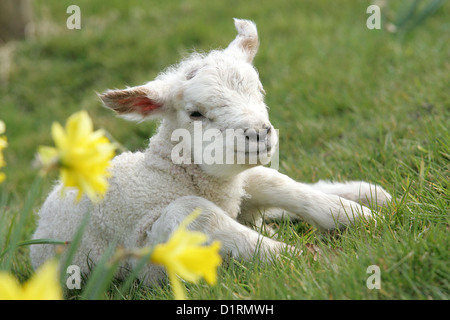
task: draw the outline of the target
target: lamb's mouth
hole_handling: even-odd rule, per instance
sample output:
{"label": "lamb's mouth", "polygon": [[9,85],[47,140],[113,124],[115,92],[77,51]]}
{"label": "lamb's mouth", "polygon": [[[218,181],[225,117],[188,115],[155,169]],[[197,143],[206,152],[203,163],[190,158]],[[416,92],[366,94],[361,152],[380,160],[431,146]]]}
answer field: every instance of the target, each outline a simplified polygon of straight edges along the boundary
{"label": "lamb's mouth", "polygon": [[239,154],[251,155],[255,155],[269,153],[272,149],[272,145],[265,145],[265,148],[263,149],[259,149],[254,151],[250,151],[246,149],[245,151],[241,150],[238,150],[235,146],[234,150],[233,150],[236,155]]}
{"label": "lamb's mouth", "polygon": [[271,151],[273,149],[268,147],[267,148],[263,150],[251,151],[252,152],[246,151],[234,151],[234,154],[233,159],[234,163],[245,165],[259,165],[263,164],[264,165],[268,163],[272,157],[273,155]]}

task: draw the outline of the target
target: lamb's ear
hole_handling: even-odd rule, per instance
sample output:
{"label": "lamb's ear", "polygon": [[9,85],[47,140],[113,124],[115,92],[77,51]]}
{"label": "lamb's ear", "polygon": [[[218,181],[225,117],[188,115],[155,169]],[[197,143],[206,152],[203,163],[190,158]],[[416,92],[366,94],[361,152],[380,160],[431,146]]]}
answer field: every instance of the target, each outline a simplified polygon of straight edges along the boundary
{"label": "lamb's ear", "polygon": [[165,109],[164,92],[164,87],[154,81],[145,85],[128,88],[121,90],[108,90],[102,94],[98,94],[106,107],[112,109],[120,116],[128,120],[135,121],[139,121],[151,119],[162,115]]}
{"label": "lamb's ear", "polygon": [[237,37],[233,40],[225,50],[225,52],[233,54],[236,56],[241,57],[246,61],[250,63],[252,62],[258,50],[259,46],[259,41],[256,26],[254,22],[248,20],[236,19],[235,17],[234,21],[236,29],[238,33]]}

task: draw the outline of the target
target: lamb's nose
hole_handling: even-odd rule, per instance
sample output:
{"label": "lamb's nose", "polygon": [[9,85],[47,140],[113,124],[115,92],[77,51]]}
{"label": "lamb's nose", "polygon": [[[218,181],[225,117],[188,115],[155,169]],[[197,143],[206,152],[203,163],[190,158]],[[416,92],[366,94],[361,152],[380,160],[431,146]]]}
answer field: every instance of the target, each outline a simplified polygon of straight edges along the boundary
{"label": "lamb's nose", "polygon": [[255,140],[259,142],[260,140],[264,141],[270,133],[272,128],[270,124],[264,124],[262,128],[258,130],[252,129],[254,128],[246,129],[244,133],[247,140],[249,140],[251,139],[255,141]]}

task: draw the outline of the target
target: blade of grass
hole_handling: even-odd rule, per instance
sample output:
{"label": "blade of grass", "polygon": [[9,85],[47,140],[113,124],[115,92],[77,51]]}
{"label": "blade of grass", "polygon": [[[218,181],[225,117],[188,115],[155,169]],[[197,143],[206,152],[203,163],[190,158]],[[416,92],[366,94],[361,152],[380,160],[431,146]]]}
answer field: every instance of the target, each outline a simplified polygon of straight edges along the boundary
{"label": "blade of grass", "polygon": [[110,264],[109,262],[114,253],[117,246],[116,243],[112,243],[105,252],[102,256],[99,262],[95,266],[93,271],[90,275],[81,295],[83,299],[92,300],[97,300],[102,299],[105,291],[111,283],[117,270],[119,265],[119,261],[114,262],[116,263]]}
{"label": "blade of grass", "polygon": [[149,263],[150,255],[151,257],[151,252],[150,252],[139,260],[139,261],[136,265],[131,271],[128,275],[126,279],[120,287],[121,288],[117,288],[117,291],[114,297],[115,300],[121,298],[119,297],[123,296],[122,292],[127,292],[132,284],[136,279],[138,275],[143,268],[143,267]]}
{"label": "blade of grass", "polygon": [[[18,222],[10,226],[12,227],[10,235],[6,240],[7,246],[9,247],[7,249],[9,252],[9,248],[16,248],[23,233],[24,227],[26,224],[33,209],[33,207],[43,181],[43,177],[39,176],[34,180],[27,197],[24,205],[18,216]],[[6,255],[5,259],[2,263],[4,268],[8,269],[12,262],[13,254],[8,254],[10,255]]]}
{"label": "blade of grass", "polygon": [[403,12],[399,14],[396,20],[395,24],[398,28],[402,28],[403,27],[411,20],[414,15],[421,0],[414,0],[414,2],[406,8],[406,5],[403,9]]}
{"label": "blade of grass", "polygon": [[61,264],[60,281],[60,282],[64,284],[66,275],[65,271],[72,261],[78,248],[82,238],[82,236],[90,218],[90,211],[86,212],[81,222],[75,235],[71,241],[66,253],[65,252],[65,257]]}
{"label": "blade of grass", "polygon": [[[0,201],[0,248],[5,248],[8,237],[8,232],[7,232],[5,227],[3,226],[6,226],[6,208],[8,203],[9,193],[4,192],[1,196]],[[3,269],[2,256],[0,256],[0,269]]]}
{"label": "blade of grass", "polygon": [[14,250],[18,248],[18,247],[31,245],[40,244],[62,245],[65,245],[69,243],[66,241],[57,240],[53,239],[30,239],[32,240],[27,240],[17,243],[15,247],[11,246],[4,250],[0,255],[0,259],[2,259],[5,254],[11,250]]}

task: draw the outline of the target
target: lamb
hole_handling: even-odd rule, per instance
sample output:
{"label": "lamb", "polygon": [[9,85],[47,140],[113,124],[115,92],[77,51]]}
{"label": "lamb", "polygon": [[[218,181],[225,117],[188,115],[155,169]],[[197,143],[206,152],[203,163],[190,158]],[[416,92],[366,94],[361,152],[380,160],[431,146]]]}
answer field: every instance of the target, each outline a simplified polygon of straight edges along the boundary
{"label": "lamb", "polygon": [[[340,183],[321,182],[314,184],[299,183],[271,168],[262,166],[260,160],[253,164],[248,160],[253,154],[273,156],[278,140],[277,132],[269,121],[268,109],[264,101],[264,90],[252,62],[259,47],[256,25],[252,21],[235,19],[238,35],[224,50],[214,50],[206,54],[195,53],[159,75],[156,79],[143,85],[107,91],[99,95],[104,105],[125,119],[139,121],[163,118],[156,133],[150,140],[148,148],[141,152],[125,152],[115,157],[112,161],[108,192],[101,203],[93,203],[86,197],[76,202],[76,191],[68,189],[61,197],[61,182],[51,192],[40,210],[38,226],[32,238],[72,239],[85,213],[90,210],[91,216],[73,263],[79,266],[83,272],[89,273],[88,260],[95,264],[113,241],[126,248],[152,246],[167,240],[183,219],[195,209],[200,208],[201,214],[189,227],[205,233],[211,241],[218,240],[222,242],[221,255],[247,260],[259,255],[262,261],[269,261],[290,246],[273,238],[264,236],[247,225],[263,223],[263,212],[273,218],[279,218],[285,214],[294,219],[300,219],[322,230],[330,230],[346,226],[358,218],[373,219],[373,213],[367,206],[372,203],[382,207],[392,198],[382,187],[359,181]],[[203,133],[210,129],[219,134],[231,129],[244,145],[226,144],[222,150],[234,161],[207,163],[198,159],[209,145],[206,141],[174,141],[173,132],[182,129],[192,136],[199,127]],[[35,245],[30,248],[32,264],[35,269],[54,255],[54,247],[50,245]],[[164,269],[150,263],[140,276],[146,284],[158,283],[164,276]],[[137,263],[131,259],[123,262],[123,270],[130,270]],[[182,155],[186,161],[173,161],[180,150],[189,150]],[[249,148],[252,141],[257,143],[257,148]],[[244,163],[237,161],[238,156],[244,156]],[[201,147],[196,152],[193,144]]]}

